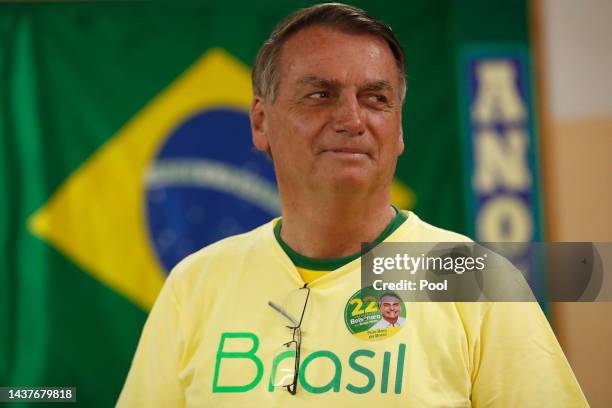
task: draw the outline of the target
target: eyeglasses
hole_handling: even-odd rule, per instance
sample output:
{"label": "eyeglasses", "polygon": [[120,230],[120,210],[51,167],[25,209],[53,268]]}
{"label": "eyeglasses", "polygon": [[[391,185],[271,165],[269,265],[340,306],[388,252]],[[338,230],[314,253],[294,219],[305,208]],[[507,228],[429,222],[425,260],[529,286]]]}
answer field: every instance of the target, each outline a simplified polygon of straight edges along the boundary
{"label": "eyeglasses", "polygon": [[301,328],[302,321],[311,289],[305,286],[290,292],[283,308],[272,301],[268,301],[269,306],[279,313],[284,319],[286,327],[292,330],[292,339],[282,345],[275,354],[272,376],[272,382],[273,386],[286,388],[292,395],[296,395],[299,373],[301,341],[302,337]]}

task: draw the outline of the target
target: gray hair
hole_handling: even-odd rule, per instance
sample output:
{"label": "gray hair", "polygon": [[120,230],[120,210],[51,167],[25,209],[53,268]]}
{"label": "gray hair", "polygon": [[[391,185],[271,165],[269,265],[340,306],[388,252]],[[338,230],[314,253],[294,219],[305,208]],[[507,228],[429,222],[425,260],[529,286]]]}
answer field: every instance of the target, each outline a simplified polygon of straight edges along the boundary
{"label": "gray hair", "polygon": [[396,294],[392,292],[387,292],[380,296],[378,302],[379,304],[383,303],[383,298],[388,297],[394,298],[398,300],[398,302],[400,302],[402,301],[400,297]]}
{"label": "gray hair", "polygon": [[266,102],[274,102],[279,82],[279,63],[282,46],[292,35],[305,28],[317,25],[327,26],[351,34],[368,34],[383,39],[388,44],[396,62],[400,81],[400,97],[403,102],[406,87],[405,68],[405,55],[396,37],[389,26],[368,15],[362,10],[356,7],[339,3],[325,3],[298,10],[288,16],[279,23],[259,50],[254,65],[252,73],[252,82],[254,95],[262,97]]}

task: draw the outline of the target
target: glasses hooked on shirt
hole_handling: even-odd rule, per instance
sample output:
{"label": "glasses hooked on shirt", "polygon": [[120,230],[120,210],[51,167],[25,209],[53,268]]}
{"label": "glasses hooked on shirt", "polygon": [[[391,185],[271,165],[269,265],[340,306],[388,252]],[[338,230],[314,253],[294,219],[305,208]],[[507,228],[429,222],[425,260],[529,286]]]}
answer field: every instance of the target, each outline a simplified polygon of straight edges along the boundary
{"label": "glasses hooked on shirt", "polygon": [[275,354],[271,381],[273,386],[278,387],[286,388],[292,395],[296,395],[299,375],[301,342],[302,338],[301,326],[311,289],[305,286],[290,292],[283,307],[269,300],[268,305],[282,316],[285,325],[291,332],[291,340],[282,344]]}

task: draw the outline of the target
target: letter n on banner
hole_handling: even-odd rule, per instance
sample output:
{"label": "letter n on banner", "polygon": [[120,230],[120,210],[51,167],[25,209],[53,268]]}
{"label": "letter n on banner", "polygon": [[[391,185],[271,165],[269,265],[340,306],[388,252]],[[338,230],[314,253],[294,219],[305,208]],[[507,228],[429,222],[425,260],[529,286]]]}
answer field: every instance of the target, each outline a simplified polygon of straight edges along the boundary
{"label": "letter n on banner", "polygon": [[[470,47],[461,51],[459,69],[460,102],[465,170],[465,192],[471,236],[480,242],[526,242],[542,240],[541,221],[540,185],[538,166],[538,149],[535,131],[535,113],[533,107],[530,62],[528,51],[523,47]],[[518,245],[516,252],[510,255],[503,253],[522,271],[539,299],[544,299],[544,280],[530,247]]]}

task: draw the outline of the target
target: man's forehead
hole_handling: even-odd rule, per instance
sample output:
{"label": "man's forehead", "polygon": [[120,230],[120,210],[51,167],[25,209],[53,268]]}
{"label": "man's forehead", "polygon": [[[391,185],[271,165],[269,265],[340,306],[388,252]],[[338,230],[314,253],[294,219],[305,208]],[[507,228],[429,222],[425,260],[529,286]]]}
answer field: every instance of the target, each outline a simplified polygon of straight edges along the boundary
{"label": "man's forehead", "polygon": [[[297,68],[305,69],[309,72],[299,72],[297,80],[315,76],[330,79],[338,79],[326,72],[326,68],[338,68],[336,64],[340,65],[348,72],[378,72],[379,78],[370,78],[370,80],[389,79],[380,77],[395,74],[397,65],[392,52],[385,40],[371,34],[359,34],[349,33],[330,27],[316,25],[304,28],[290,36],[281,48],[280,59],[281,72],[283,76],[290,75],[295,78]],[[353,60],[359,60],[363,62],[358,64]]]}
{"label": "man's forehead", "polygon": [[302,28],[291,34],[285,41],[285,45],[289,44],[289,48],[298,44],[319,46],[320,44],[347,45],[355,43],[362,43],[367,42],[376,43],[387,48],[391,51],[385,39],[374,34],[363,32],[352,32],[326,24],[314,24]]}

